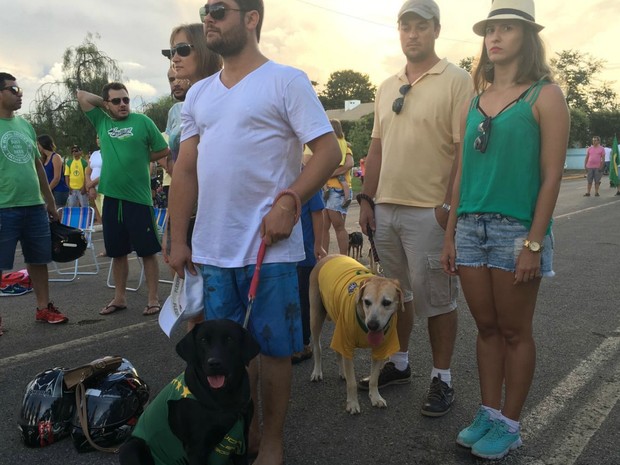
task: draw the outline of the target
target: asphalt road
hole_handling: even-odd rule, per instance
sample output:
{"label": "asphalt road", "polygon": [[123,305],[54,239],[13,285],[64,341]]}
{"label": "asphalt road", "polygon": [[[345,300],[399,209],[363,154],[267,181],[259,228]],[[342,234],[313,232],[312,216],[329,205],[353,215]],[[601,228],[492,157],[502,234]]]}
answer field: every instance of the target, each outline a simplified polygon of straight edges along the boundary
{"label": "asphalt road", "polygon": [[[604,179],[601,197],[584,198],[585,179],[564,180],[555,214],[555,278],[543,280],[535,318],[538,366],[522,420],[524,445],[502,462],[507,464],[560,465],[620,464],[618,445],[620,426],[620,314],[619,310],[620,200]],[[336,464],[478,464],[468,451],[455,445],[456,433],[471,420],[479,399],[475,354],[475,326],[465,303],[461,298],[459,333],[452,367],[456,398],[452,411],[442,418],[428,419],[418,413],[430,379],[431,362],[424,321],[417,321],[412,335],[410,355],[414,376],[412,384],[385,388],[381,391],[388,404],[388,409],[373,409],[364,392],[360,394],[362,413],[353,417],[344,411],[345,385],[338,377],[334,354],[326,350],[324,365],[324,383],[310,383],[311,361],[294,367],[292,394],[286,428],[286,461],[287,465]],[[0,464],[117,464],[117,456],[96,452],[78,455],[69,438],[44,449],[27,449],[22,445],[16,425],[25,386],[39,371],[55,366],[74,366],[108,354],[119,354],[129,359],[150,386],[153,396],[184,368],[173,346],[182,334],[176,333],[170,341],[159,329],[156,318],[140,314],[147,300],[144,287],[128,296],[129,309],[104,318],[97,311],[111,299],[113,291],[105,286],[109,261],[104,259],[98,276],[83,276],[71,283],[51,283],[52,300],[71,318],[69,324],[56,326],[34,322],[34,295],[0,298],[0,311],[6,330],[0,341]],[[357,377],[367,374],[369,353],[359,350],[356,356]],[[353,205],[347,221],[350,231],[360,229],[355,223],[359,210]],[[163,301],[171,286],[161,283],[160,296]],[[95,236],[98,252],[102,249],[100,233]],[[137,263],[132,261],[132,277],[136,278]],[[323,340],[327,347],[329,331],[324,331]],[[167,271],[162,265],[161,278],[168,278]],[[23,267],[19,257],[15,269]]]}

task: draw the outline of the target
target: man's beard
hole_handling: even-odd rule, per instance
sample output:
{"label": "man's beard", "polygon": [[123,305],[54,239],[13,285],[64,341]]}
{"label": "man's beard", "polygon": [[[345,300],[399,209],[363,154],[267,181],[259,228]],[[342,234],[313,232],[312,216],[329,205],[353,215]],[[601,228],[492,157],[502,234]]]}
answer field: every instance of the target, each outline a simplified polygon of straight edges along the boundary
{"label": "man's beard", "polygon": [[244,29],[240,26],[230,31],[225,35],[220,33],[220,38],[211,41],[207,41],[207,47],[212,51],[219,54],[224,58],[238,55],[243,50],[246,45],[248,40]]}

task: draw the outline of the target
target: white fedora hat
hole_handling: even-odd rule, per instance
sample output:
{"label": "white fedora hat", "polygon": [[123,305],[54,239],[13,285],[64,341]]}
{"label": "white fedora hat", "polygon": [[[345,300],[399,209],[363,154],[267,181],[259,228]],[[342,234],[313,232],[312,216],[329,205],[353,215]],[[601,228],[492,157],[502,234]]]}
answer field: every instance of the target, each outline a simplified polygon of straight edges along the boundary
{"label": "white fedora hat", "polygon": [[494,0],[491,9],[487,18],[474,24],[473,31],[480,36],[484,36],[487,22],[491,20],[520,20],[529,24],[538,32],[545,27],[535,22],[535,8],[533,0]]}

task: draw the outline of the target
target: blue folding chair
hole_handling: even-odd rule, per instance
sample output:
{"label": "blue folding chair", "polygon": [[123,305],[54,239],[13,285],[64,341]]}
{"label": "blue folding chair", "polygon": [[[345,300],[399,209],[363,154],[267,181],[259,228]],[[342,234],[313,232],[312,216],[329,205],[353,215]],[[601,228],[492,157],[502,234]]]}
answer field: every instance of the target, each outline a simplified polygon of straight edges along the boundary
{"label": "blue folding chair", "polygon": [[[154,208],[154,212],[155,222],[158,232],[160,239],[163,237],[164,231],[166,225],[167,217],[167,208]],[[131,291],[136,291],[140,288],[142,283],[144,279],[144,268],[143,263],[140,257],[136,257],[138,262],[140,265],[140,275],[136,287],[126,287],[126,290]],[[112,271],[112,260],[110,264],[107,281],[107,287],[114,288],[115,286],[113,282]],[[168,283],[172,283],[172,281],[164,280],[160,280],[160,282]]]}
{"label": "blue folding chair", "polygon": [[61,217],[61,223],[73,227],[78,228],[83,231],[87,244],[87,250],[90,249],[95,267],[95,271],[84,271],[79,269],[79,259],[75,259],[72,271],[67,271],[61,270],[56,262],[53,262],[56,274],[68,276],[67,278],[50,278],[49,281],[54,282],[70,282],[75,280],[78,275],[95,275],[99,273],[99,265],[95,251],[94,244],[92,240],[92,234],[94,231],[94,226],[95,213],[93,207],[63,207],[57,210]]}

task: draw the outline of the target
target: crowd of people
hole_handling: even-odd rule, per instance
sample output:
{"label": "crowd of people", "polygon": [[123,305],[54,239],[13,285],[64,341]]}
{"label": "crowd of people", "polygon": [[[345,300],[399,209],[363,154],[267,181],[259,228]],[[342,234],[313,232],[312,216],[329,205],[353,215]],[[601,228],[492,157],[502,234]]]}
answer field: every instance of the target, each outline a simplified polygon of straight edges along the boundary
{"label": "crowd of people", "polygon": [[[251,423],[248,450],[256,465],[284,463],[283,431],[291,390],[292,363],[307,359],[311,352],[308,319],[308,276],[316,262],[327,254],[332,226],[340,254],[347,254],[348,235],[344,225],[352,195],[351,172],[353,157],[339,121],[329,120],[307,76],[300,70],[273,62],[259,48],[264,12],[263,0],[223,0],[200,7],[200,23],[177,26],[170,35],[170,48],[161,51],[171,64],[167,76],[175,103],[169,111],[165,138],[148,117],[132,112],[127,87],[117,82],[106,84],[100,96],[78,89],[78,103],[97,133],[99,150],[86,163],[82,149],[75,144],[64,167],[51,136],[36,136],[31,125],[13,113],[21,107],[22,91],[13,75],[0,72],[0,137],[12,141],[0,147],[0,270],[12,269],[16,244],[20,241],[37,299],[36,319],[57,324],[69,320],[50,300],[47,267],[50,260],[48,219],[58,220],[57,206],[95,203],[100,211],[106,254],[113,259],[114,297],[98,312],[105,316],[126,309],[127,255],[135,251],[143,260],[148,294],[143,315],[155,315],[161,310],[158,294],[159,267],[156,255],[162,248],[152,214],[151,163],[160,163],[167,175],[169,219],[163,257],[178,276],[201,273],[204,283],[204,319],[225,318],[244,323],[249,288],[261,242],[267,246],[259,288],[247,328],[261,346],[261,355],[249,367],[252,396],[262,411]],[[521,444],[519,419],[531,385],[536,361],[532,324],[541,277],[553,275],[552,215],[560,187],[570,123],[565,99],[548,66],[532,0],[495,0],[488,15],[474,25],[473,32],[484,39],[473,76],[436,54],[435,44],[442,31],[439,6],[432,0],[406,0],[396,18],[405,65],[378,87],[370,146],[362,166],[359,223],[365,234],[372,233],[385,276],[399,280],[403,292],[405,312],[397,320],[399,348],[385,363],[379,377],[379,387],[411,382],[409,343],[415,317],[426,319],[433,366],[420,414],[437,418],[449,412],[456,397],[451,364],[456,342],[458,278],[477,328],[477,352],[481,397],[473,422],[459,433],[456,442],[480,458],[499,459]],[[359,389],[368,389],[368,377],[358,383]]]}

